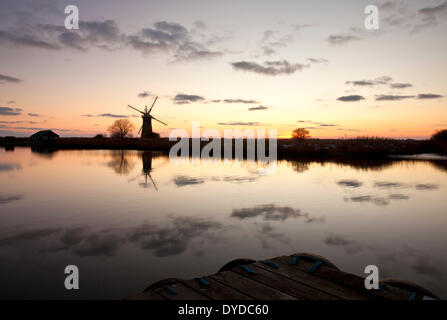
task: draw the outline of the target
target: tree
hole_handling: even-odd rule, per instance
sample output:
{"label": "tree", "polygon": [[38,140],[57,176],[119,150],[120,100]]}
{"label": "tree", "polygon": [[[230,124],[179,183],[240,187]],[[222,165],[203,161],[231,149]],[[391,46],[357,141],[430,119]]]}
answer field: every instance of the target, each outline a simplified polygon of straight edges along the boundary
{"label": "tree", "polygon": [[436,141],[442,141],[447,142],[447,129],[443,129],[445,130],[440,130],[433,134],[431,138]]}
{"label": "tree", "polygon": [[297,139],[301,139],[310,138],[309,131],[303,128],[296,128],[292,133],[292,138]]}
{"label": "tree", "polygon": [[127,119],[119,119],[114,122],[108,129],[112,137],[124,139],[124,138],[128,137],[134,128],[133,124]]}

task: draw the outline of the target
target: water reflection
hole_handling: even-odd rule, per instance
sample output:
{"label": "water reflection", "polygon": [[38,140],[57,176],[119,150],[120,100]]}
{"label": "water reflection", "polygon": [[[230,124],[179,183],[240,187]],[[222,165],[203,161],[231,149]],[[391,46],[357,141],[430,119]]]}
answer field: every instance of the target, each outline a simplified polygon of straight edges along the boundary
{"label": "water reflection", "polygon": [[[264,259],[298,251],[310,251],[327,257],[343,270],[362,275],[366,264],[378,264],[382,276],[406,279],[427,287],[443,297],[447,297],[447,280],[444,272],[447,259],[444,247],[447,240],[444,202],[447,179],[445,162],[420,160],[327,160],[303,159],[279,162],[275,174],[262,176],[257,169],[261,164],[235,160],[230,162],[172,163],[162,153],[118,150],[67,151],[63,150],[49,154],[16,147],[14,152],[0,152],[0,205],[2,209],[0,218],[0,296],[28,297],[34,294],[39,297],[74,297],[61,286],[65,264],[79,265],[84,281],[77,297],[118,298],[140,291],[152,282],[167,277],[191,278],[216,272],[226,262],[241,257]],[[23,287],[32,282],[33,293],[24,293]]]}

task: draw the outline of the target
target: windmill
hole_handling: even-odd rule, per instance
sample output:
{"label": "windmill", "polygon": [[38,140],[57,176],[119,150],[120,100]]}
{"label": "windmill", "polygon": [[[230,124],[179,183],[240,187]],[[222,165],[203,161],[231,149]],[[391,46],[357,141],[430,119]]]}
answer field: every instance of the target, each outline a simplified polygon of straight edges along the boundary
{"label": "windmill", "polygon": [[141,138],[150,138],[159,137],[159,135],[158,134],[153,132],[152,129],[152,119],[153,119],[165,125],[168,125],[150,114],[158,98],[158,96],[157,96],[149,110],[147,108],[147,104],[145,107],[144,111],[139,110],[129,105],[127,106],[130,108],[141,113],[142,115],[143,123],[141,127],[138,132],[139,134],[141,131]]}

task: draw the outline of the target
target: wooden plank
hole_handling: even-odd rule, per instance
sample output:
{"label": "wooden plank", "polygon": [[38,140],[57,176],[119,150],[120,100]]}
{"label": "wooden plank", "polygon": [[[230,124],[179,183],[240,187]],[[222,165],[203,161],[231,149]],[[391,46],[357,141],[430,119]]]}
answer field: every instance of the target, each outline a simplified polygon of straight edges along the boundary
{"label": "wooden plank", "polygon": [[[377,290],[367,290],[364,286],[364,278],[359,276],[334,269],[322,265],[312,273],[315,275],[323,278],[355,289],[361,292],[375,296],[380,298],[396,300],[408,300],[411,293],[407,291],[393,287],[387,286],[385,290],[381,291]],[[303,259],[299,259],[295,267],[306,272],[314,263],[307,261]],[[292,257],[284,256],[268,260],[277,263],[289,263]]]}
{"label": "wooden plank", "polygon": [[256,275],[251,274],[246,271],[239,268],[235,268],[230,270],[240,275],[258,282],[299,299],[310,300],[340,300],[337,297],[295,281],[264,269],[252,264],[246,266],[256,272]]}
{"label": "wooden plank", "polygon": [[155,292],[151,291],[146,291],[148,292],[144,292],[125,298],[125,300],[166,300],[166,298]]}
{"label": "wooden plank", "polygon": [[354,300],[367,300],[375,297],[345,286],[339,283],[322,278],[298,268],[289,264],[288,261],[277,260],[273,259],[277,263],[279,268],[275,269],[258,262],[254,264],[256,266],[285,277],[292,280],[325,292],[341,299]]}
{"label": "wooden plank", "polygon": [[214,280],[209,277],[202,277],[209,283],[208,287],[203,285],[196,279],[185,281],[184,282],[185,285],[205,295],[211,299],[216,300],[250,300],[253,299],[244,294],[226,285]]}
{"label": "wooden plank", "polygon": [[237,274],[231,271],[225,271],[209,276],[210,278],[219,282],[240,292],[242,292],[246,295],[254,299],[261,300],[296,300],[296,298],[272,288]]}
{"label": "wooden plank", "polygon": [[190,288],[179,282],[174,284],[169,285],[169,287],[173,288],[176,292],[176,294],[172,294],[167,291],[166,288],[160,287],[152,290],[155,292],[159,294],[165,298],[169,300],[209,300],[209,298],[202,294]]}

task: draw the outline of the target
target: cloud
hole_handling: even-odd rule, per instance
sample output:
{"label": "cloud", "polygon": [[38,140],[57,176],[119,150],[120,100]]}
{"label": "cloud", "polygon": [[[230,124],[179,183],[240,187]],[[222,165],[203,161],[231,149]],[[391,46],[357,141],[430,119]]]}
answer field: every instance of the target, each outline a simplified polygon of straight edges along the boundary
{"label": "cloud", "polygon": [[0,195],[0,204],[6,204],[14,201],[21,200],[23,197],[20,195],[4,196]]}
{"label": "cloud", "polygon": [[392,80],[392,78],[387,76],[382,76],[384,77],[377,78],[373,80],[366,80],[348,81],[344,82],[347,84],[351,84],[355,86],[371,86],[387,84]]}
{"label": "cloud", "polygon": [[358,188],[362,186],[363,184],[363,183],[357,180],[350,180],[347,179],[343,180],[337,181],[337,184],[344,187]]}
{"label": "cloud", "polygon": [[37,35],[31,34],[27,34],[23,35],[12,32],[0,30],[0,44],[4,45],[6,44],[21,48],[21,47],[26,48],[36,48],[52,50],[56,50],[59,48],[58,45],[39,39]]}
{"label": "cloud", "polygon": [[346,34],[342,34],[338,35],[330,35],[328,38],[329,43],[334,46],[340,46],[349,43],[349,42],[361,40],[362,39],[357,36]]}
{"label": "cloud", "polygon": [[412,84],[408,83],[394,83],[390,84],[390,86],[392,89],[402,89],[412,87]]}
{"label": "cloud", "polygon": [[323,58],[307,58],[308,61],[312,63],[320,63],[327,64],[328,62],[328,60]]}
{"label": "cloud", "polygon": [[144,91],[138,94],[139,99],[140,98],[145,98],[151,96],[150,92],[148,91]]}
{"label": "cloud", "polygon": [[420,94],[416,97],[419,99],[436,99],[441,98],[444,96],[437,94]]}
{"label": "cloud", "polygon": [[335,246],[344,246],[349,245],[355,243],[355,241],[346,239],[346,238],[340,235],[331,235],[327,237],[324,242],[328,245]]}
{"label": "cloud", "polygon": [[218,125],[223,125],[240,126],[259,126],[262,124],[258,122],[219,122]]}
{"label": "cloud", "polygon": [[223,102],[226,103],[234,103],[249,104],[253,104],[260,103],[256,100],[250,99],[224,99]]}
{"label": "cloud", "polygon": [[[18,78],[13,77],[2,74],[0,74],[0,83],[18,83],[22,82],[22,80]],[[15,102],[8,101],[8,103],[13,103]]]}
{"label": "cloud", "polygon": [[342,96],[336,99],[339,101],[346,102],[353,102],[362,100],[366,99],[362,96],[358,95],[348,95],[346,96]]}
{"label": "cloud", "polygon": [[401,188],[406,186],[407,185],[397,182],[390,182],[384,181],[374,182],[374,187],[385,189],[392,188]]}
{"label": "cloud", "polygon": [[247,110],[250,111],[254,111],[263,110],[267,110],[268,108],[268,107],[260,105],[256,107],[251,107]]}
{"label": "cloud", "polygon": [[[242,220],[247,219],[253,218],[260,217],[265,221],[282,221],[286,220],[290,218],[298,218],[302,217],[310,219],[308,213],[301,213],[301,210],[285,206],[278,206],[274,204],[265,204],[249,208],[235,209],[231,212],[231,217],[237,218]],[[317,222],[312,220],[311,222]]]}
{"label": "cloud", "polygon": [[157,226],[147,223],[140,226],[134,229],[129,237],[129,241],[137,243],[142,249],[149,250],[154,250],[156,256],[163,257],[177,255],[185,251],[188,247],[195,239],[199,239],[203,241],[207,238],[212,238],[217,233],[223,229],[223,226],[219,223],[191,217],[184,217],[180,218],[175,218],[171,220],[169,225],[165,226]]}
{"label": "cloud", "polygon": [[255,62],[245,61],[232,62],[231,64],[235,70],[237,70],[256,73],[264,75],[275,76],[283,74],[289,75],[302,70],[311,66],[308,63],[307,65],[296,63],[290,63],[285,60],[279,60],[277,61],[265,61],[262,65]]}
{"label": "cloud", "polygon": [[34,113],[28,113],[27,115],[31,117],[41,117],[41,115]]}
{"label": "cloud", "polygon": [[433,184],[418,184],[415,186],[416,190],[434,190],[439,188],[439,185]]}
{"label": "cloud", "polygon": [[177,94],[173,99],[175,104],[187,104],[192,102],[196,102],[203,101],[206,99],[203,97],[198,95],[186,94]]}
{"label": "cloud", "polygon": [[374,36],[381,34],[381,31],[375,31],[369,30],[367,31],[363,28],[350,27],[347,32],[338,34],[333,34],[328,36],[327,40],[331,46],[342,46],[352,42],[357,41],[368,39]]}
{"label": "cloud", "polygon": [[174,61],[188,61],[214,58],[223,55],[223,52],[209,49],[206,42],[201,42],[193,38],[193,35],[182,25],[172,22],[161,21],[154,23],[153,28],[146,28],[142,29],[136,34],[127,37],[129,43],[134,49],[143,53],[144,54],[150,54],[158,52],[168,52],[174,57]]}
{"label": "cloud", "polygon": [[23,110],[19,108],[1,107],[0,108],[0,115],[9,116],[13,116],[20,115]]}
{"label": "cloud", "polygon": [[117,114],[105,113],[101,114],[94,115],[88,114],[80,115],[83,117],[102,117],[119,118],[128,118],[129,116]]}
{"label": "cloud", "polygon": [[414,26],[412,32],[415,33],[427,28],[435,27],[439,24],[439,20],[447,18],[447,0],[438,5],[431,7],[425,7],[417,11],[421,18],[421,23]]}
{"label": "cloud", "polygon": [[195,185],[202,184],[206,181],[203,180],[205,179],[192,177],[184,176],[175,176],[173,180],[177,187],[181,187],[189,185]]}
{"label": "cloud", "polygon": [[414,96],[392,95],[376,95],[376,101],[398,101],[406,99],[414,98]]}
{"label": "cloud", "polygon": [[0,171],[8,171],[21,170],[22,168],[20,164],[18,163],[0,163]]}

